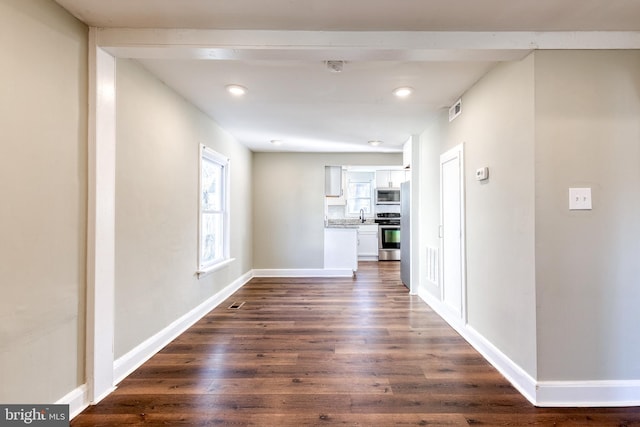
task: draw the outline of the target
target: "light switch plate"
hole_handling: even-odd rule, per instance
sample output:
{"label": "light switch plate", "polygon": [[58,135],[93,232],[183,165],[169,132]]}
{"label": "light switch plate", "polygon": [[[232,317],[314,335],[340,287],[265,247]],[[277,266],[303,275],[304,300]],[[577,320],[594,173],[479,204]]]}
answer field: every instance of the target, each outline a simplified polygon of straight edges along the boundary
{"label": "light switch plate", "polygon": [[569,188],[569,210],[592,210],[591,188]]}

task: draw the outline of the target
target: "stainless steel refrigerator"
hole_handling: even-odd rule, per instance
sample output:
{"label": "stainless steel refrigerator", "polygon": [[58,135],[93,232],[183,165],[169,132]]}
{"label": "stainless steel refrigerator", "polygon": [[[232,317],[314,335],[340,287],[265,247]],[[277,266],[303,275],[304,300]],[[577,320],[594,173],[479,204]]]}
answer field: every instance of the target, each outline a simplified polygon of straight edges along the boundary
{"label": "stainless steel refrigerator", "polygon": [[401,193],[400,202],[401,206],[401,234],[400,245],[401,279],[405,286],[410,289],[410,235],[410,181],[405,182],[401,183],[400,189]]}

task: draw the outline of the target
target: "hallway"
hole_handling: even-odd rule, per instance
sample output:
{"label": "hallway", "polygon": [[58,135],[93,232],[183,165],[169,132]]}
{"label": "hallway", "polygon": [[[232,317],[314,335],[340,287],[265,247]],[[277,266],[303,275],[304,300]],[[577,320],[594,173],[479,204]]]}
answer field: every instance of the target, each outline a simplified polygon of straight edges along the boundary
{"label": "hallway", "polygon": [[[399,262],[370,262],[362,263],[356,279],[255,278],[123,381],[113,393],[96,406],[90,407],[72,421],[71,426],[148,425],[222,425],[249,426],[353,425],[370,426],[431,425],[640,425],[640,408],[574,409],[535,408],[468,344],[416,296],[411,296],[399,280]],[[240,308],[228,308],[235,302]]]}

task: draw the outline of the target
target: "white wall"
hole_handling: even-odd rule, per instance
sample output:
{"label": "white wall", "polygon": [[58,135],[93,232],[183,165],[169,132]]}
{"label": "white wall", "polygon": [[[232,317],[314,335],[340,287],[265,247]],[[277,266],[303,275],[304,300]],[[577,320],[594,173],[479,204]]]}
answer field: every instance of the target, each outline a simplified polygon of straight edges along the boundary
{"label": "white wall", "polygon": [[340,153],[332,154],[310,153],[254,153],[254,172],[253,179],[254,197],[253,201],[254,211],[254,269],[312,269],[323,268],[324,247],[324,165],[402,165],[402,154],[350,154]]}
{"label": "white wall", "polygon": [[[541,380],[601,380],[640,379],[640,340],[638,336],[640,291],[640,115],[640,51],[545,51],[536,53],[536,263],[538,314],[538,371]],[[568,211],[568,191],[569,187],[592,187],[593,211]]]}
{"label": "white wall", "polygon": [[0,304],[0,403],[55,402],[84,382],[84,336],[87,161],[87,28],[51,1],[0,0],[0,50],[3,54],[0,76],[2,87],[0,98],[0,250],[0,284],[2,291]]}
{"label": "white wall", "polygon": [[[118,59],[117,64],[116,254],[116,279],[115,354],[118,358],[252,269],[252,212],[251,187],[252,159],[250,151],[238,143],[209,118],[166,86],[136,62]],[[201,279],[196,278],[198,242],[198,167],[200,142],[231,158],[231,256],[237,259],[230,265]]]}

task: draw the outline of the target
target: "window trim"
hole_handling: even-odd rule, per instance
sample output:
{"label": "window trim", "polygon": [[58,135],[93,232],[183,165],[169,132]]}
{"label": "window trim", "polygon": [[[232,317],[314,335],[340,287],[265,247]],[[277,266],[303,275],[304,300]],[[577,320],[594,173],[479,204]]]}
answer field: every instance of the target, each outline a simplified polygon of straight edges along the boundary
{"label": "window trim", "polygon": [[[197,249],[197,268],[196,272],[199,278],[215,271],[231,263],[233,260],[230,256],[230,159],[203,144],[200,144],[199,156],[198,181],[198,226]],[[203,215],[202,192],[202,170],[204,159],[219,164],[222,168],[222,212],[223,230],[222,257],[217,259],[212,262],[207,264],[203,264],[202,255],[202,235]]]}

